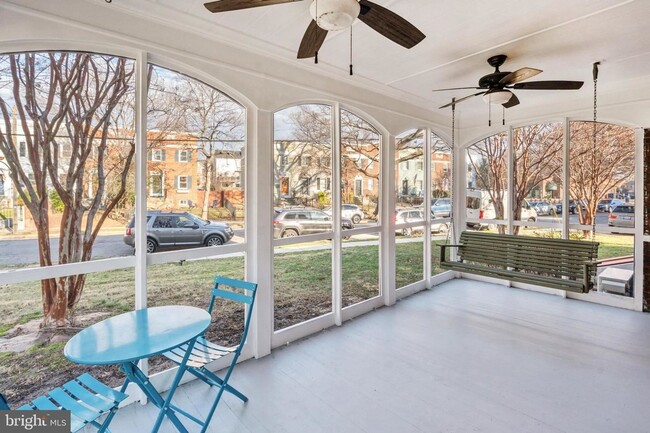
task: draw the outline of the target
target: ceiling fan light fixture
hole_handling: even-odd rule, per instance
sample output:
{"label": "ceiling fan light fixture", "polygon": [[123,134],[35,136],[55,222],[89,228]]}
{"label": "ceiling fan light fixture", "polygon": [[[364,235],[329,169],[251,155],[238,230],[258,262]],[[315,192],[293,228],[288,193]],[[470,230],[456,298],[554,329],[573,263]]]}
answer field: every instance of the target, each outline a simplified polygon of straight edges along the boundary
{"label": "ceiling fan light fixture", "polygon": [[502,89],[501,90],[497,90],[487,93],[483,97],[484,103],[499,105],[507,103],[513,95],[510,91]]}
{"label": "ceiling fan light fixture", "polygon": [[360,13],[360,3],[356,0],[315,0],[310,7],[310,13],[312,17],[321,28],[330,31],[336,31],[345,29],[351,26]]}

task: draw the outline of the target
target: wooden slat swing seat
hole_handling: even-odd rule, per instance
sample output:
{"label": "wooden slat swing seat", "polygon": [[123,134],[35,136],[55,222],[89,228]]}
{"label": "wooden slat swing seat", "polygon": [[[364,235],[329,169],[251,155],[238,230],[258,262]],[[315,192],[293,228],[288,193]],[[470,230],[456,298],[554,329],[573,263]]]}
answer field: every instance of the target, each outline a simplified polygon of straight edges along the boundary
{"label": "wooden slat swing seat", "polygon": [[[596,270],[599,243],[595,242],[477,232],[463,231],[458,245],[440,245],[441,250],[440,263],[441,268],[470,273],[575,292],[586,293],[593,289]],[[457,248],[457,261],[448,261],[446,251],[450,248]]]}

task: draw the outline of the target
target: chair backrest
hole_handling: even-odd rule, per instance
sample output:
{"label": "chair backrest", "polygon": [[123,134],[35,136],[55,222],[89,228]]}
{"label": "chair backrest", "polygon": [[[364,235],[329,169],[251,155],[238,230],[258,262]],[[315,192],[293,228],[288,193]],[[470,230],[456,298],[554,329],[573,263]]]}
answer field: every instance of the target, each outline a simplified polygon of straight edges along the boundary
{"label": "chair backrest", "polygon": [[[248,305],[245,313],[245,325],[239,345],[242,346],[246,338],[252,314],[255,298],[257,288],[257,284],[245,281],[218,276],[215,279],[215,284],[212,293],[208,310],[211,315],[217,298],[222,298],[241,303]],[[250,292],[250,294],[241,293],[224,289],[225,286]]]}
{"label": "chair backrest", "polygon": [[11,410],[11,409],[4,395],[0,393],[0,410]]}

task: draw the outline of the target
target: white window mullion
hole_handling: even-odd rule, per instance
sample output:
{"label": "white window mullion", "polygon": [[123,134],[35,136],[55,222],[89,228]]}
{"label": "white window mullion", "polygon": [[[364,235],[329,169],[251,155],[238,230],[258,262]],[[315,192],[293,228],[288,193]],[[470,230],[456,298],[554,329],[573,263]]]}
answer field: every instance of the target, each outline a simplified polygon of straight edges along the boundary
{"label": "white window mullion", "polygon": [[565,118],[563,124],[564,131],[563,156],[563,167],[562,178],[563,186],[562,184],[563,195],[561,199],[562,201],[562,239],[569,239],[569,211],[570,189],[570,125],[569,118]]}
{"label": "white window mullion", "polygon": [[340,104],[335,103],[331,106],[333,111],[332,116],[333,120],[332,125],[333,130],[331,136],[333,138],[332,143],[332,214],[333,234],[332,257],[332,306],[336,325],[341,325],[342,321],[342,244],[341,246],[342,238],[341,211],[342,207],[341,200],[341,160],[340,156],[341,138],[341,115]]}
{"label": "white window mullion", "polygon": [[425,134],[423,157],[424,163],[423,167],[424,175],[424,202],[423,211],[425,223],[424,230],[424,249],[423,254],[424,262],[423,266],[425,286],[431,288],[432,249],[431,242],[431,179],[432,175],[431,166],[432,153],[431,136],[431,128],[424,128]]}

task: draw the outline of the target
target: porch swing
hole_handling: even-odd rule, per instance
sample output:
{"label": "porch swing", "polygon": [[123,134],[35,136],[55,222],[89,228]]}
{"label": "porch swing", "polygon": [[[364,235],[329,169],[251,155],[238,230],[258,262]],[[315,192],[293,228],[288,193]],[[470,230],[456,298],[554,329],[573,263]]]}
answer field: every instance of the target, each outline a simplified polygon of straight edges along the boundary
{"label": "porch swing", "polygon": [[[453,232],[453,210],[450,234],[448,238],[448,244],[440,245],[440,267],[446,269],[569,291],[588,294],[593,288],[598,266],[606,263],[597,261],[599,243],[595,242],[596,226],[595,215],[592,219],[592,228],[591,241],[582,241],[576,240],[477,232],[463,231],[457,244]],[[595,168],[597,147],[597,94],[598,62],[593,64],[594,102],[592,164]],[[454,144],[455,128],[455,100],[452,100],[452,153]],[[446,250],[454,247],[457,252],[457,260],[448,260]],[[598,196],[595,174],[592,169],[592,186],[594,199]]]}

